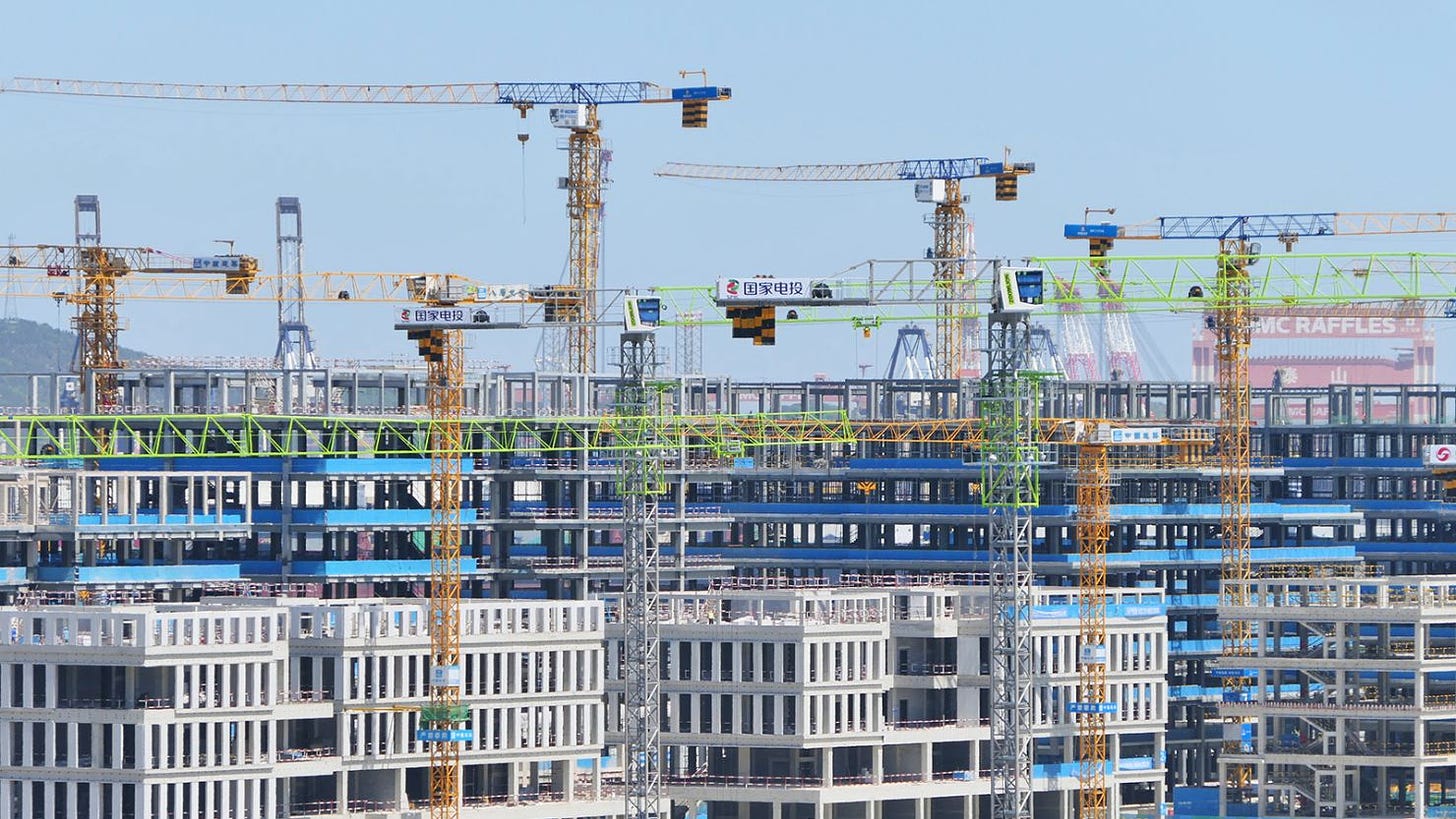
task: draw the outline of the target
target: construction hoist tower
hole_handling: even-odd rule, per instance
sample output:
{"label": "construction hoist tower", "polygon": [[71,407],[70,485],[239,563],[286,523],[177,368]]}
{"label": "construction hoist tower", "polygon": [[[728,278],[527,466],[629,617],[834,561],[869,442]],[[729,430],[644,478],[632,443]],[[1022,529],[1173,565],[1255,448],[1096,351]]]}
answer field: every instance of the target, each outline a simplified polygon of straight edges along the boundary
{"label": "construction hoist tower", "polygon": [[1043,300],[1043,270],[1002,266],[996,270],[988,329],[987,373],[982,379],[979,409],[984,429],[981,486],[989,517],[989,569],[991,589],[991,798],[993,819],[1030,819],[1032,812],[1033,735],[1032,730],[1032,510],[1039,502],[1038,377],[1031,369],[1032,333],[1030,315]]}
{"label": "construction hoist tower", "polygon": [[303,279],[303,236],[301,206],[297,197],[280,197],[276,200],[275,215],[278,261],[277,317],[278,321],[278,339],[274,361],[283,372],[284,392],[280,399],[279,411],[290,413],[301,409],[307,402],[307,377],[303,371],[317,367],[318,363],[305,313],[305,287]]}
{"label": "construction hoist tower", "polygon": [[623,546],[624,566],[621,612],[624,634],[625,720],[625,816],[629,819],[657,819],[661,814],[662,782],[660,735],[660,565],[658,518],[658,498],[664,487],[661,387],[655,380],[658,364],[655,330],[660,312],[660,300],[630,296],[625,304],[625,328],[620,341],[621,384],[618,389],[616,407],[621,458],[618,489],[623,502]]}

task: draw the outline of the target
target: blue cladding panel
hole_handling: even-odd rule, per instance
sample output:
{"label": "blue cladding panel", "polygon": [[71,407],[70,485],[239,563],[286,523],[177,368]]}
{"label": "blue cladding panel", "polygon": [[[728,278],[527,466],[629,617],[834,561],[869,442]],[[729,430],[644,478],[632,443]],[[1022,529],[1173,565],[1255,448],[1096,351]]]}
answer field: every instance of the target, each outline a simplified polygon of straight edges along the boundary
{"label": "blue cladding panel", "polygon": [[[300,576],[323,577],[337,576],[342,577],[368,576],[373,577],[417,577],[429,575],[431,570],[431,561],[427,559],[411,560],[361,560],[339,561],[309,561],[295,562],[292,566],[292,574]],[[472,574],[477,568],[474,558],[461,558],[459,562],[459,570],[464,574]]]}
{"label": "blue cladding panel", "polygon": [[214,581],[235,580],[241,577],[239,564],[232,563],[177,566],[134,566],[86,567],[44,566],[36,569],[36,579],[43,582],[72,582],[93,583]]}

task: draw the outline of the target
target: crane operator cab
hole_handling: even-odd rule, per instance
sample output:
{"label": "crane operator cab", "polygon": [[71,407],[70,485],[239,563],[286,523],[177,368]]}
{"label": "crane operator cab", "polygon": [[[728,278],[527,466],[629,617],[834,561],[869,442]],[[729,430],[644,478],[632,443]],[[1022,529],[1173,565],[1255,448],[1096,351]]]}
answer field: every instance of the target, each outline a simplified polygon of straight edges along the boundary
{"label": "crane operator cab", "polygon": [[992,295],[992,312],[1021,314],[1033,312],[1044,303],[1044,269],[1002,266],[996,270],[996,285]]}
{"label": "crane operator cab", "polygon": [[624,299],[624,330],[629,333],[647,333],[655,331],[660,322],[661,312],[661,300],[655,297],[629,296]]}

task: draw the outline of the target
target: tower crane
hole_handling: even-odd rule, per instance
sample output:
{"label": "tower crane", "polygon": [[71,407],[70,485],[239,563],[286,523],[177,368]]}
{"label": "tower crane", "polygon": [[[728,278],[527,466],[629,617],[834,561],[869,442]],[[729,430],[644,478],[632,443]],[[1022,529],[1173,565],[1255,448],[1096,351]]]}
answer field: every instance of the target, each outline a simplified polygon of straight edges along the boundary
{"label": "tower crane", "polygon": [[817,164],[774,166],[734,166],[669,163],[656,170],[657,176],[736,181],[819,182],[914,181],[916,201],[935,204],[934,212],[925,218],[933,228],[934,244],[929,254],[935,267],[936,291],[936,333],[934,363],[936,377],[954,379],[961,377],[966,355],[964,335],[956,303],[965,300],[968,221],[963,207],[962,180],[978,178],[995,178],[995,200],[1010,201],[1017,199],[1019,177],[1036,171],[1034,162],[1012,162],[1008,155],[1001,163],[982,157],[951,159],[926,159],[855,164]]}
{"label": "tower crane", "polygon": [[706,128],[708,103],[731,99],[731,88],[706,84],[705,72],[703,85],[671,88],[645,81],[611,82],[458,83],[409,85],[312,84],[225,85],[96,81],[18,76],[0,88],[0,93],[10,93],[210,101],[238,101],[268,103],[460,105],[510,105],[523,117],[537,105],[554,106],[549,110],[551,125],[567,130],[568,174],[565,178],[570,235],[568,247],[569,284],[563,286],[571,304],[555,314],[555,322],[568,330],[567,368],[574,373],[593,373],[597,359],[595,318],[599,307],[594,300],[600,282],[600,226],[604,177],[598,108],[604,105],[647,103],[673,103],[681,105],[683,128]]}
{"label": "tower crane", "polygon": [[1080,647],[1078,657],[1079,687],[1077,700],[1068,707],[1078,720],[1079,782],[1079,819],[1110,819],[1107,779],[1106,723],[1109,715],[1118,713],[1119,703],[1109,700],[1107,681],[1107,549],[1111,532],[1111,496],[1112,478],[1109,448],[1118,445],[1156,446],[1164,441],[1162,428],[1119,426],[1110,421],[1076,420],[1070,426],[1071,442],[1076,448],[1075,492],[1077,519]]}
{"label": "tower crane", "polygon": [[[463,680],[460,643],[462,459],[466,449],[464,414],[464,331],[548,327],[552,311],[577,304],[581,294],[548,287],[482,285],[451,274],[319,274],[307,279],[288,273],[264,278],[265,287],[240,289],[239,295],[265,297],[275,292],[300,302],[319,299],[369,302],[407,299],[412,306],[400,308],[395,326],[415,342],[427,365],[428,451],[431,467],[430,701],[421,708],[417,740],[427,745],[430,756],[430,806],[432,819],[458,819],[461,808],[460,745],[472,739],[469,708],[460,697]],[[656,520],[657,495],[663,491],[663,448],[676,446],[665,430],[657,383],[655,330],[660,312],[657,298],[621,297],[626,331],[622,341],[624,382],[614,432],[630,444],[623,448],[620,488],[624,506],[623,618],[629,662],[626,731],[626,814],[635,819],[660,818],[663,776],[658,736],[658,649],[659,571]],[[111,419],[95,419],[103,423],[77,438],[91,442],[102,457],[114,453],[121,438]],[[153,291],[152,298],[220,299],[230,289],[224,285]],[[592,301],[611,308],[619,294],[592,294]],[[678,436],[695,428],[679,424]]]}
{"label": "tower crane", "polygon": [[[1229,665],[1222,670],[1225,703],[1245,700],[1247,675],[1237,668],[1238,658],[1250,656],[1254,649],[1253,623],[1230,612],[1248,605],[1253,570],[1250,559],[1249,508],[1252,498],[1251,470],[1249,349],[1255,320],[1249,266],[1258,259],[1261,248],[1256,238],[1274,238],[1289,252],[1302,236],[1338,236],[1430,233],[1456,230],[1456,214],[1437,212],[1336,213],[1325,212],[1211,216],[1166,216],[1135,225],[1066,224],[1063,236],[1088,240],[1091,269],[1105,271],[1106,257],[1116,239],[1217,239],[1219,251],[1209,326],[1214,331],[1220,408],[1219,433],[1221,567],[1220,590],[1222,653]],[[1246,746],[1250,726],[1243,717],[1225,718],[1224,751],[1237,752]],[[1254,766],[1240,763],[1229,766],[1229,785],[1240,792],[1249,788]],[[1115,286],[1099,274],[1098,287],[1106,290]]]}
{"label": "tower crane", "polygon": [[247,294],[259,270],[257,259],[246,255],[203,256],[183,258],[145,247],[110,247],[101,245],[101,214],[99,200],[94,194],[75,197],[76,237],[74,245],[45,245],[11,246],[4,265],[8,270],[44,271],[44,278],[32,283],[43,285],[37,293],[74,306],[78,346],[74,366],[81,379],[87,408],[100,412],[115,411],[120,401],[115,371],[123,366],[118,340],[120,328],[117,306],[121,299],[119,284],[131,276],[142,275],[155,282],[156,278],[181,274],[221,274],[220,291],[231,296]]}

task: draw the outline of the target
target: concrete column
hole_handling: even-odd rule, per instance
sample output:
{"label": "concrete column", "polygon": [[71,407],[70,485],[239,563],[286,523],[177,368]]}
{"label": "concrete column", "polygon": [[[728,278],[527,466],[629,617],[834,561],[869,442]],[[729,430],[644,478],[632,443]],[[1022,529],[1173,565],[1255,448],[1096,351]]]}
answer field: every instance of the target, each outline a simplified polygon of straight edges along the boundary
{"label": "concrete column", "polygon": [[336,776],[336,791],[340,813],[346,813],[350,796],[348,784],[348,771],[340,771]]}

